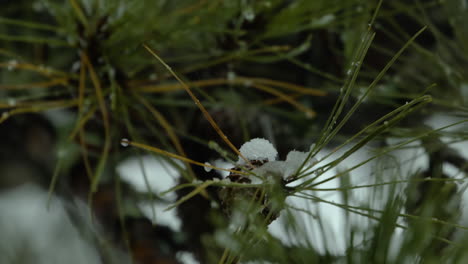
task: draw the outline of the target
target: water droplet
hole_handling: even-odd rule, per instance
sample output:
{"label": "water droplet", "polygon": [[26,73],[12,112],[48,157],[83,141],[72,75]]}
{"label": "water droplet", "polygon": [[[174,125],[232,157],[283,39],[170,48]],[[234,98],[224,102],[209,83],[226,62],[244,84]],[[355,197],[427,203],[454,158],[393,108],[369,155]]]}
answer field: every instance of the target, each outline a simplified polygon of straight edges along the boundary
{"label": "water droplet", "polygon": [[348,76],[351,75],[352,72],[350,68],[346,73]]}
{"label": "water droplet", "polygon": [[122,138],[120,144],[121,142],[121,146],[126,147],[130,146],[129,145],[129,140],[126,138]]}
{"label": "water droplet", "polygon": [[384,124],[385,125],[387,126],[389,123],[388,121],[385,121]]}
{"label": "water droplet", "polygon": [[155,73],[153,73],[149,75],[149,79],[152,80],[156,80],[157,78],[157,74]]}
{"label": "water droplet", "polygon": [[324,173],[324,172],[323,168],[318,168],[318,169],[314,171],[314,174],[318,176]]}
{"label": "water droplet", "polygon": [[[213,169],[211,167],[205,166],[204,169],[206,172],[209,172]],[[210,166],[212,165],[208,162],[203,163]]]}

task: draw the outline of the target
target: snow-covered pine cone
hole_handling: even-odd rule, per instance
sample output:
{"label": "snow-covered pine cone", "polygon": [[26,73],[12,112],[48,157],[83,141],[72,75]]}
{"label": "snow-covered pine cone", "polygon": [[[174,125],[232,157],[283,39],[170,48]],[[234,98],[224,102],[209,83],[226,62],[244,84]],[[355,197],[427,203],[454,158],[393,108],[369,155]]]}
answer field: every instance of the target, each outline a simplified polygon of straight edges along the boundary
{"label": "snow-covered pine cone", "polygon": [[[268,140],[261,138],[255,138],[243,144],[239,150],[241,154],[233,171],[253,172],[250,174],[242,174],[231,172],[227,177],[231,182],[249,184],[255,183],[260,185],[253,187],[222,187],[218,190],[218,194],[224,214],[229,218],[236,218],[236,213],[246,214],[240,218],[246,219],[250,222],[258,220],[250,218],[259,216],[262,221],[268,225],[279,216],[280,211],[284,207],[284,203],[287,195],[287,191],[286,183],[298,175],[294,175],[301,167],[304,163],[310,168],[317,161],[313,158],[309,157],[309,152],[303,152],[294,150],[290,151],[284,161],[277,160],[278,152]],[[252,213],[252,210],[256,210],[256,213]]]}
{"label": "snow-covered pine cone", "polygon": [[[261,188],[249,187],[244,188],[238,187],[223,187],[217,192],[220,199],[223,212],[228,218],[231,218],[236,210],[238,213],[251,215],[253,211],[257,211],[255,217],[260,216],[268,226],[273,221],[279,217],[279,210],[274,210],[271,203],[270,195],[267,189],[262,187]],[[231,182],[237,183],[252,184],[251,175],[243,175],[231,172],[227,177]],[[267,160],[250,160],[250,164],[242,167],[252,170],[261,166],[267,162]],[[240,172],[242,169],[240,166],[233,169]]]}

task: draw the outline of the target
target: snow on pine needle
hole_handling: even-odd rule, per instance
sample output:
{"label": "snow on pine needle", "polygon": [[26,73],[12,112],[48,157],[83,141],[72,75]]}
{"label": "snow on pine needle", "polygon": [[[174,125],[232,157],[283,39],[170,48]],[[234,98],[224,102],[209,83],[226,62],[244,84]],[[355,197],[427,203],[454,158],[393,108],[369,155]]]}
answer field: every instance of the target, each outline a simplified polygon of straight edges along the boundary
{"label": "snow on pine needle", "polygon": [[[276,149],[268,140],[261,138],[254,138],[249,141],[244,143],[239,150],[241,154],[249,160],[253,166],[253,168],[246,168],[250,169],[253,175],[258,176],[265,179],[271,176],[276,177],[280,177],[284,180],[290,179],[296,173],[307,158],[310,152],[303,152],[295,150],[289,151],[285,161],[277,160],[278,153]],[[245,162],[240,156],[237,163],[237,167],[247,166]],[[317,162],[315,158],[310,158],[306,165],[311,166]]]}
{"label": "snow on pine needle", "polygon": [[[247,214],[250,213],[246,210],[256,210],[264,221],[268,224],[278,217],[282,207],[286,194],[284,186],[290,179],[295,177],[295,174],[308,157],[309,153],[293,150],[289,152],[285,161],[277,160],[278,154],[277,150],[268,140],[261,138],[255,138],[243,144],[239,150],[242,156],[248,160],[248,163],[240,156],[233,171],[240,171],[247,172],[247,174],[243,174],[232,172],[226,177],[231,183],[258,184],[258,187],[245,188],[226,186],[220,188],[218,193],[224,213],[229,217],[233,216],[233,212],[240,210]],[[306,164],[310,166],[316,163],[316,159],[310,158]]]}

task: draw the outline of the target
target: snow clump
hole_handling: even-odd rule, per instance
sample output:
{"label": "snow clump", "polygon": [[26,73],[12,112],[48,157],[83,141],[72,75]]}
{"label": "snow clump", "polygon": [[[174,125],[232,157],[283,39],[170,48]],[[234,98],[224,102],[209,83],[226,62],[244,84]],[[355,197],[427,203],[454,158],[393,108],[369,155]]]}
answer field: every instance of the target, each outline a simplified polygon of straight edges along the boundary
{"label": "snow clump", "polygon": [[[263,138],[255,138],[243,144],[239,150],[242,156],[251,161],[255,160],[262,161],[268,161],[268,162],[276,160],[278,153],[274,146],[267,140]],[[237,164],[240,165],[245,165],[246,163],[243,158],[239,157]]]}
{"label": "snow clump", "polygon": [[[267,140],[262,138],[255,138],[241,145],[240,152],[241,154],[250,161],[265,161],[261,166],[254,168],[252,172],[257,175],[266,177],[270,176],[283,178],[285,180],[293,176],[303,163],[307,160],[306,167],[311,166],[318,161],[314,158],[307,159],[309,153],[308,151],[304,152],[293,150],[288,153],[285,161],[276,161],[278,153],[274,146]],[[245,165],[245,162],[240,156],[237,165]]]}

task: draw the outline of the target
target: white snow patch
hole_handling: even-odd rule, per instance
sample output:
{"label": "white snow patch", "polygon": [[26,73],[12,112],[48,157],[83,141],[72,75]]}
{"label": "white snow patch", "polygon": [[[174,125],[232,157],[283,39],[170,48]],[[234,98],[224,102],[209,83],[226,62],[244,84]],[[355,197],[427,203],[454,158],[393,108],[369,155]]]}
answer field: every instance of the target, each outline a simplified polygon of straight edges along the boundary
{"label": "white snow patch", "polygon": [[213,169],[210,167],[209,166],[212,166],[211,163],[207,162],[203,163],[206,165],[209,165],[207,166],[205,166],[204,169],[206,172],[209,172]]}
{"label": "white snow patch", "polygon": [[[276,177],[282,177],[283,179],[287,179],[299,170],[300,167],[304,162],[307,158],[309,153],[307,152],[303,152],[294,150],[289,152],[285,161],[272,161],[268,162],[257,168],[253,170],[253,173],[265,177],[271,176]],[[310,167],[318,161],[312,157],[304,166],[311,168]]]}
{"label": "white snow patch", "polygon": [[[0,231],[2,238],[0,242],[0,263],[33,263],[38,264],[61,263],[79,264],[83,263],[96,264],[101,263],[99,253],[93,244],[83,238],[80,234],[87,228],[84,220],[79,231],[68,215],[66,208],[79,212],[80,208],[70,205],[52,194],[49,210],[47,207],[48,193],[37,185],[26,184],[16,188],[0,193]],[[113,263],[129,263],[129,258],[119,255],[119,261]],[[110,254],[118,255],[117,251]],[[87,215],[88,211],[80,213]],[[86,207],[80,209],[90,210]]]}
{"label": "white snow patch", "polygon": [[[181,226],[182,224],[180,219],[177,215],[177,211],[173,210],[165,211],[165,209],[170,205],[165,203],[157,202],[152,203],[148,201],[149,202],[139,202],[138,206],[142,212],[147,218],[151,220],[153,224],[164,225],[169,227],[173,230],[178,232],[181,231]],[[155,217],[153,217],[153,209],[154,211]]]}
{"label": "white snow patch", "polygon": [[[150,191],[155,193],[159,193],[168,189],[177,184],[177,178],[179,177],[180,173],[175,166],[165,159],[149,155],[137,157],[131,157],[125,160],[118,165],[117,170],[121,178],[132,186],[136,190],[142,192]],[[175,201],[176,197],[176,193],[169,193],[163,197],[171,201]],[[173,161],[181,166],[182,166],[182,162],[175,160]],[[145,174],[148,181],[145,180]]]}
{"label": "white snow patch", "polygon": [[[276,160],[278,153],[274,146],[267,140],[262,138],[255,138],[243,144],[239,150],[242,155],[249,160],[261,160],[272,161]],[[239,156],[238,164],[245,165],[245,161]]]}
{"label": "white snow patch", "polygon": [[[302,229],[294,230],[289,228],[293,224],[284,212],[280,215],[279,219],[270,224],[269,230],[272,235],[279,238],[287,245],[298,245],[309,242],[321,253],[327,252],[336,255],[345,255],[351,227],[358,231],[354,235],[354,244],[358,246],[375,223],[369,218],[350,213],[350,222],[346,220],[344,210],[336,206],[325,203],[313,203],[309,200],[292,196],[286,199],[288,204],[319,216],[322,226],[319,225],[319,220],[304,212],[292,210],[297,226]],[[376,168],[382,175],[370,174],[374,171],[372,167],[379,166],[378,158],[365,165],[350,172],[350,185],[364,185],[392,181],[396,176],[403,180],[419,170],[427,169],[428,159],[419,141],[415,141],[403,148],[395,150],[380,159],[385,159],[385,168]],[[363,188],[348,191],[351,198],[351,205],[367,207],[379,210],[384,208],[387,193],[385,189],[391,187],[384,187]],[[343,170],[351,167],[372,156],[367,148],[363,148],[340,163],[339,169]],[[438,128],[461,120],[461,118],[440,114],[429,118],[426,123],[434,128]],[[324,200],[341,204],[343,200],[339,191],[314,191],[313,195]],[[397,254],[402,244],[403,230],[397,228],[393,234],[390,249],[392,258]],[[468,157],[468,142],[464,141],[449,145],[453,148],[458,150],[464,157]],[[468,192],[464,192],[463,216],[460,224],[467,225],[468,221],[468,201]],[[317,186],[317,188],[339,188],[339,180],[335,179]],[[338,170],[334,168],[317,178],[317,182],[337,174]],[[338,157],[347,150],[343,148],[326,160],[314,166],[319,166]],[[409,139],[388,138],[387,143],[390,147]],[[443,131],[466,131],[466,123],[449,128]],[[406,187],[404,183],[395,186],[397,193],[403,192]],[[444,165],[444,171],[452,175],[456,169]],[[291,161],[299,159],[291,157]],[[447,142],[446,138],[442,137],[443,141]],[[322,155],[329,151],[325,149]]]}
{"label": "white snow patch", "polygon": [[[309,154],[309,152],[304,152],[293,150],[288,153],[285,163],[286,163],[284,174],[286,177],[291,175],[295,173],[304,162],[307,158]],[[314,158],[310,158],[306,164],[306,166],[310,166],[317,162],[318,161]]]}
{"label": "white snow patch", "polygon": [[[282,213],[278,219],[270,224],[269,230],[272,235],[279,238],[287,245],[298,245],[310,243],[320,254],[330,253],[334,255],[342,255],[346,253],[349,229],[348,223],[345,217],[345,211],[340,207],[324,202],[312,202],[308,199],[292,196],[287,198],[286,203],[296,208],[304,209],[300,211],[291,210],[295,217],[296,224],[292,223],[286,214]],[[307,191],[305,192],[327,201],[339,204],[344,202],[340,191]],[[340,166],[342,170],[350,167],[368,157],[367,151],[363,149],[357,152],[344,161]],[[307,156],[308,152],[291,151],[286,160],[286,162],[291,162],[290,169],[297,167],[302,163]],[[369,174],[369,166],[364,166],[353,172],[351,179],[354,184],[363,184]],[[333,179],[321,184],[316,188],[336,188],[340,187],[339,179]],[[339,171],[334,167],[317,178],[316,183],[336,175]],[[319,166],[327,163],[341,156],[347,150],[343,148],[315,166]],[[353,222],[359,224],[364,228],[369,228],[369,222],[358,217],[354,217]],[[363,200],[368,199],[369,195],[368,191],[359,190],[358,192],[362,194]],[[292,225],[300,228],[297,230],[291,230],[287,227]],[[317,219],[309,214],[305,213],[305,211],[309,212],[319,217]],[[362,238],[356,237],[357,244]],[[327,154],[327,148],[321,155]],[[310,161],[316,163],[315,158]],[[360,175],[366,175],[366,177],[360,177]]]}
{"label": "white snow patch", "polygon": [[[128,183],[138,191],[143,192],[148,192],[148,187],[151,192],[158,194],[169,189],[177,184],[177,180],[180,174],[177,168],[167,160],[159,157],[149,155],[143,156],[131,157],[125,160],[118,165],[117,170],[121,178]],[[176,231],[180,231],[181,225],[181,221],[178,217],[175,210],[163,211],[168,207],[170,202],[174,202],[177,197],[175,191],[164,195],[163,197],[166,201],[157,200],[153,202],[145,201],[137,204],[143,214],[154,223],[165,225]],[[184,165],[180,161],[174,160],[180,166]],[[145,180],[145,175],[147,180]]]}
{"label": "white snow patch", "polygon": [[[212,162],[212,163],[215,167],[225,169],[232,169],[234,166],[230,163],[221,159],[217,159],[213,161]],[[222,170],[216,170],[216,172],[224,178],[225,178],[230,174],[228,171]]]}

